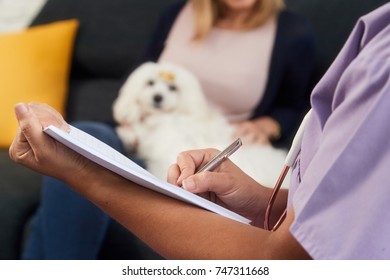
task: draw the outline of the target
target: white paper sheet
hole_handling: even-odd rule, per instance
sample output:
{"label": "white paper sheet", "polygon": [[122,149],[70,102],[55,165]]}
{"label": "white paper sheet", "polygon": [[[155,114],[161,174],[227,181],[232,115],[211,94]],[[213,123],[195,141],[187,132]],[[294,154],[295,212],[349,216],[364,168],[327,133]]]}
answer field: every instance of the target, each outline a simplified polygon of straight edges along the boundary
{"label": "white paper sheet", "polygon": [[191,193],[183,189],[173,185],[154,176],[146,170],[128,158],[104,143],[90,135],[74,127],[67,133],[53,126],[50,126],[44,129],[44,132],[63,144],[74,150],[80,154],[102,166],[122,176],[127,179],[140,185],[168,196],[187,202],[216,213],[228,218],[244,223],[249,223],[249,220],[227,209],[209,201],[197,195]]}

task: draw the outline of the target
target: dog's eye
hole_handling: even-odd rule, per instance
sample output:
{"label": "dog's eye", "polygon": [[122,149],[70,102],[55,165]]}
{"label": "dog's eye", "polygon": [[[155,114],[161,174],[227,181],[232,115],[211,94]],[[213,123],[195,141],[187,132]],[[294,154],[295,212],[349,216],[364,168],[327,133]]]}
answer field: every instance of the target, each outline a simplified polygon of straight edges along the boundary
{"label": "dog's eye", "polygon": [[149,86],[153,86],[155,84],[154,80],[148,80],[147,85]]}
{"label": "dog's eye", "polygon": [[172,85],[168,85],[170,86],[168,87],[170,91],[177,91],[177,86],[170,84]]}

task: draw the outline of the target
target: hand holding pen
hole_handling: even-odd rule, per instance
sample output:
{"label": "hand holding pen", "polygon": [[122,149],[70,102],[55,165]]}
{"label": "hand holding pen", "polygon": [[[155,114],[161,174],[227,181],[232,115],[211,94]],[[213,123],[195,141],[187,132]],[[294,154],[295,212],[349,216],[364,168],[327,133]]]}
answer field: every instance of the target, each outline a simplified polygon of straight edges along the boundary
{"label": "hand holding pen", "polygon": [[[242,144],[240,139],[238,139],[220,153],[210,149],[194,150],[181,153],[178,158],[176,164],[172,165],[168,174],[168,181],[173,184],[180,186],[184,189],[192,193],[199,194],[200,196],[239,214],[251,220],[252,220],[259,214],[252,211],[257,208],[257,203],[253,198],[260,196],[264,189],[259,183],[245,173],[233,162],[227,161],[228,157],[238,150]],[[217,168],[222,164],[224,168]],[[262,200],[258,200],[261,205]],[[209,163],[205,164],[206,160]]]}
{"label": "hand holding pen", "polygon": [[217,167],[230,156],[241,147],[242,143],[241,139],[239,138],[236,140],[226,148],[214,157],[205,165],[196,172],[197,173],[214,170]]}
{"label": "hand holding pen", "polygon": [[[191,166],[186,172],[190,162],[193,162],[194,158],[204,153],[201,149],[187,153],[183,153],[181,157],[178,158],[178,163],[172,166],[169,173],[168,180],[170,182],[178,185],[190,191],[190,185],[191,180],[185,180],[189,177],[194,174]],[[241,139],[237,139],[225,149],[212,158],[209,162],[199,169],[197,171],[195,174],[197,174],[208,171],[212,171],[219,166],[230,156],[241,147],[242,143]],[[187,181],[186,186],[182,185],[182,179]],[[192,155],[189,154],[192,153]]]}

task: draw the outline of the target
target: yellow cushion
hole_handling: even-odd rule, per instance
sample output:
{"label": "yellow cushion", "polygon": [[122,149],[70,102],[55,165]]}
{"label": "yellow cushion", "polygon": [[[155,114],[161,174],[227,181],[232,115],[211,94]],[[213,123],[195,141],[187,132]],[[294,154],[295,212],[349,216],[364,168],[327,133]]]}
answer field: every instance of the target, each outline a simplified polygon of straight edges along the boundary
{"label": "yellow cushion", "polygon": [[29,28],[21,32],[0,34],[0,147],[9,147],[16,132],[17,128],[17,122],[15,118],[13,108],[15,103],[22,102],[28,103],[33,101],[47,103],[63,114],[65,109],[65,104],[67,97],[69,75],[74,42],[76,32],[79,25],[78,20],[71,19]]}

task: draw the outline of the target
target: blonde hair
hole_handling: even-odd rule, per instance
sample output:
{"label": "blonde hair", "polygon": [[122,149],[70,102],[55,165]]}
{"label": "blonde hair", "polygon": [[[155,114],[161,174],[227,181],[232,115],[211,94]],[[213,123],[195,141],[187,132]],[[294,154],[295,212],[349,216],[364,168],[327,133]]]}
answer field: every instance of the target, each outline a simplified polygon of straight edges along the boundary
{"label": "blonde hair", "polygon": [[[224,17],[226,13],[226,8],[222,0],[191,0],[192,7],[194,11],[195,23],[195,27],[194,40],[199,41],[203,40],[207,35],[208,33],[218,20]],[[243,29],[250,29],[255,28],[262,25],[269,17],[276,14],[284,8],[284,0],[257,0],[255,7],[252,13],[244,24]]]}

